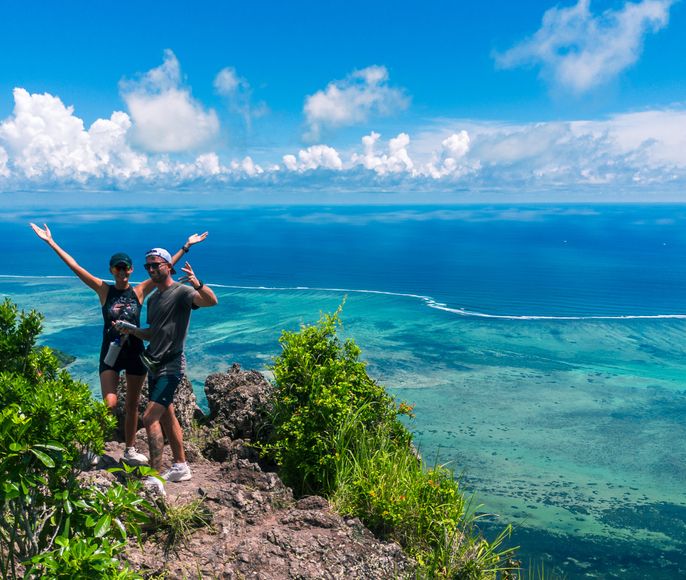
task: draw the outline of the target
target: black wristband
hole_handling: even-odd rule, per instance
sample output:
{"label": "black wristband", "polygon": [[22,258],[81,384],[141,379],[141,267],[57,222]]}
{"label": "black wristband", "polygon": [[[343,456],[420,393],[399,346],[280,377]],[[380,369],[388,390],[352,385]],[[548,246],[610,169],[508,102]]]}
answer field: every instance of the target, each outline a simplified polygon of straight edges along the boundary
{"label": "black wristband", "polygon": [[183,244],[182,249],[184,253],[188,253],[190,249],[190,247],[186,245],[184,245]]}
{"label": "black wristband", "polygon": [[196,288],[193,288],[197,291],[201,290],[204,286],[204,283],[200,280],[198,280],[199,284],[200,285]]}

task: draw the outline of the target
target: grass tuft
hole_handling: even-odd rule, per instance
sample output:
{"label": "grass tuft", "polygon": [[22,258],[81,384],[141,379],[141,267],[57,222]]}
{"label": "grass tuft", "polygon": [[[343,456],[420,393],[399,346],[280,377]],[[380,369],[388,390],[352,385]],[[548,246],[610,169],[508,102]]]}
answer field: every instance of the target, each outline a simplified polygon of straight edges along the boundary
{"label": "grass tuft", "polygon": [[165,503],[164,508],[159,512],[158,519],[150,526],[161,536],[165,557],[178,551],[188,540],[195,530],[202,528],[209,528],[214,532],[213,521],[213,514],[205,505],[202,497],[189,502],[181,503]]}

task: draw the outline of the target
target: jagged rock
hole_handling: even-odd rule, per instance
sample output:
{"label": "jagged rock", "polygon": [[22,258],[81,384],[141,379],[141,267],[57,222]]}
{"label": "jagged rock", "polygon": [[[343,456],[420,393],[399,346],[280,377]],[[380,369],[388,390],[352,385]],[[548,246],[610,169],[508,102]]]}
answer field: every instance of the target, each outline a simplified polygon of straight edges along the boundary
{"label": "jagged rock", "polygon": [[223,578],[315,579],[324,578],[340,578],[379,579],[412,577],[413,566],[396,544],[385,544],[377,540],[368,532],[362,535],[348,526],[341,517],[327,510],[307,511],[292,509],[262,529],[247,530],[242,539],[234,546],[226,550],[227,560],[223,567]]}
{"label": "jagged rock", "polygon": [[321,510],[328,509],[329,505],[328,501],[324,498],[320,496],[308,496],[302,498],[297,501],[296,505],[296,509],[303,510]]}
{"label": "jagged rock", "polygon": [[[414,563],[405,556],[398,545],[380,542],[356,519],[345,519],[332,512],[326,499],[315,496],[304,498],[295,503],[291,492],[274,473],[262,471],[258,465],[243,459],[235,459],[229,463],[219,464],[208,463],[195,467],[193,481],[177,485],[167,484],[168,502],[186,501],[199,496],[204,498],[204,506],[213,513],[213,528],[200,528],[170,557],[166,558],[157,538],[151,536],[142,546],[130,541],[125,558],[138,571],[171,579],[193,578],[256,579],[274,580],[285,579],[317,579],[321,578],[362,579],[413,578]],[[196,495],[176,495],[183,485],[188,493],[194,490]]]}
{"label": "jagged rock", "polygon": [[227,436],[233,439],[239,439],[257,441],[266,428],[266,418],[273,390],[271,384],[257,371],[241,371],[239,364],[233,364],[226,373],[217,373],[208,376],[205,383],[205,391],[209,407],[209,419],[218,430],[221,436]]}
{"label": "jagged rock", "polygon": [[[184,376],[176,390],[173,402],[175,413],[185,433],[191,428],[193,420],[203,416],[202,410],[197,406],[197,400],[190,381]],[[115,411],[115,416],[117,420],[117,428],[116,435],[119,441],[124,441],[124,429],[126,385],[125,377],[122,373],[117,388],[117,405]],[[148,385],[146,376],[141,392],[139,404],[139,416],[138,429],[143,429],[142,417],[148,402]]]}
{"label": "jagged rock", "polygon": [[233,440],[228,437],[222,437],[218,439],[211,441],[205,449],[208,458],[214,461],[221,462],[230,461],[234,459],[246,459],[255,463],[259,460],[259,452],[252,446],[240,439]]}

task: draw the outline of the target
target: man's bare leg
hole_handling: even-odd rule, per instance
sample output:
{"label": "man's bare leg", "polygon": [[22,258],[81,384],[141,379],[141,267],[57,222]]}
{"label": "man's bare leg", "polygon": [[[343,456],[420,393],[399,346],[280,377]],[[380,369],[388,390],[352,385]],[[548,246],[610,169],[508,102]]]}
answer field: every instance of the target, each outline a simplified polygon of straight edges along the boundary
{"label": "man's bare leg", "polygon": [[150,466],[160,472],[162,465],[162,456],[164,444],[164,439],[160,419],[167,409],[158,403],[150,401],[144,413],[143,420],[148,438],[150,454]]}
{"label": "man's bare leg", "polygon": [[170,404],[161,417],[160,421],[169,441],[173,457],[174,463],[185,463],[186,459],[183,444],[183,432],[179,422],[175,414],[173,404]]}

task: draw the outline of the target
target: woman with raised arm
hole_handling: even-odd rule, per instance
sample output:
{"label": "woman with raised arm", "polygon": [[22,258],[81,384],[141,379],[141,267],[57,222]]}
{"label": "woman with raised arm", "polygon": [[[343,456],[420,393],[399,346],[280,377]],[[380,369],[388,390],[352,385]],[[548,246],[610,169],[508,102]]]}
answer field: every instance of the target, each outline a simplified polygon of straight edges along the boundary
{"label": "woman with raised arm", "polygon": [[[96,292],[100,301],[104,321],[102,345],[100,350],[99,369],[102,399],[112,412],[117,404],[117,386],[122,369],[126,374],[125,431],[126,448],[123,460],[131,464],[147,464],[148,458],[135,449],[135,438],[138,422],[138,407],[141,390],[147,371],[139,356],[144,350],[143,342],[138,338],[121,334],[115,327],[116,321],[125,321],[140,327],[140,310],[145,299],[155,288],[149,278],[133,287],[128,283],[133,270],[132,259],[126,254],[121,252],[113,255],[109,262],[110,272],[115,280],[113,285],[93,275],[81,266],[55,242],[47,225],[42,228],[31,222],[31,227],[38,237],[47,243],[83,283]],[[171,259],[173,265],[195,244],[203,241],[207,237],[208,232],[190,235],[186,242]],[[110,352],[110,344],[116,345]]]}

